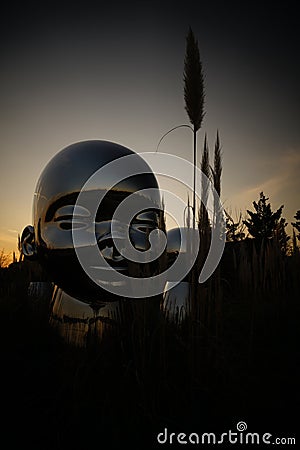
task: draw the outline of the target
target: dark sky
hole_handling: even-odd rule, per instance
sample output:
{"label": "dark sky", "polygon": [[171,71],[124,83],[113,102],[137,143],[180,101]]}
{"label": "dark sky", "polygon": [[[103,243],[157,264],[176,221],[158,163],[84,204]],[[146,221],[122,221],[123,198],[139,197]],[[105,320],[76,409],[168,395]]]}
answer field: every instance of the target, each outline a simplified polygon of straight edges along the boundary
{"label": "dark sky", "polygon": [[[77,3],[42,3],[38,6],[14,3],[2,6],[0,34],[1,70],[0,77],[1,109],[0,160],[2,171],[1,181],[0,248],[14,247],[17,232],[30,222],[33,191],[39,174],[51,157],[70,142],[96,138],[116,141],[139,152],[155,150],[160,137],[173,126],[189,122],[184,110],[182,75],[186,33],[190,25],[198,39],[205,74],[206,114],[199,135],[199,158],[205,131],[212,151],[217,128],[219,129],[223,151],[223,201],[226,208],[243,212],[257,199],[262,189],[269,196],[274,210],[284,203],[284,214],[289,222],[300,207],[299,194],[300,142],[299,111],[300,107],[299,90],[300,69],[299,26],[296,2],[212,2],[192,1],[170,2],[145,1],[131,2],[87,2]],[[186,130],[177,130],[165,140],[160,150],[192,160],[191,137]]]}

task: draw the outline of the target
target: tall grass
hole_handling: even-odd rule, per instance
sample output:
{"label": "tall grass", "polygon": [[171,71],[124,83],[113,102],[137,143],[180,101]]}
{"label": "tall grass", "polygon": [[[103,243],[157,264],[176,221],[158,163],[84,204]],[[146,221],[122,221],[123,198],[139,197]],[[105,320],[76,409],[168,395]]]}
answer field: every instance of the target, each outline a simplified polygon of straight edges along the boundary
{"label": "tall grass", "polygon": [[[199,287],[197,309],[193,316],[187,315],[179,328],[167,321],[159,308],[160,298],[123,302],[114,315],[116,326],[106,328],[104,334],[100,314],[89,321],[89,337],[81,348],[76,345],[75,319],[63,324],[70,331],[68,345],[28,302],[27,291],[32,275],[23,265],[1,271],[1,346],[2,372],[5,376],[6,392],[4,404],[9,418],[15,410],[15,422],[9,422],[11,428],[21,426],[19,437],[38,448],[85,448],[97,445],[106,448],[122,448],[125,443],[137,448],[141,446],[155,448],[156,434],[166,427],[173,431],[192,431],[225,430],[238,417],[252,423],[252,428],[263,428],[267,421],[272,428],[270,432],[287,429],[293,415],[289,411],[293,404],[298,377],[296,356],[299,328],[299,253],[285,258],[272,241],[259,246],[251,239],[238,243],[228,243],[218,271],[205,283]],[[294,430],[292,421],[288,430]]]}

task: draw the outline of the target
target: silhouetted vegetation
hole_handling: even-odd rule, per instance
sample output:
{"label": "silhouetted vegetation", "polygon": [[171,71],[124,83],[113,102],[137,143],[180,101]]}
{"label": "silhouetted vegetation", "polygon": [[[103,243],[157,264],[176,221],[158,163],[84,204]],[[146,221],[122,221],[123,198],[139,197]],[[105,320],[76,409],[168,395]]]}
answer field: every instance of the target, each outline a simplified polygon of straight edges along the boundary
{"label": "silhouetted vegetation", "polygon": [[262,191],[258,202],[253,201],[255,212],[248,210],[246,211],[250,217],[249,219],[244,221],[244,225],[245,224],[251,236],[258,239],[269,239],[274,237],[278,224],[280,218],[282,213],[283,205],[275,212],[272,212],[270,203],[266,203],[269,199],[265,197],[264,193]]}
{"label": "silhouetted vegetation", "polygon": [[226,217],[226,241],[229,242],[234,242],[243,240],[246,237],[245,232],[245,226],[242,219],[242,215],[240,214],[236,223],[232,217],[231,217],[227,211],[225,211]]}
{"label": "silhouetted vegetation", "polygon": [[285,218],[281,217],[283,208],[283,204],[276,212],[272,212],[270,203],[266,203],[270,198],[266,198],[263,192],[261,192],[259,202],[253,202],[255,212],[247,210],[249,216],[248,220],[244,220],[243,222],[247,228],[250,235],[260,242],[267,239],[274,239],[278,245],[283,254],[287,254],[288,250],[288,242],[290,239],[285,230],[286,226],[288,225]]}
{"label": "silhouetted vegetation", "polygon": [[185,108],[193,128],[194,143],[193,144],[193,162],[194,166],[193,187],[193,212],[194,216],[193,221],[193,228],[195,228],[196,204],[196,199],[195,195],[196,189],[196,177],[197,155],[197,133],[201,126],[204,115],[204,99],[205,95],[204,90],[204,82],[202,66],[198,43],[191,28],[190,27],[186,39],[186,51],[184,63],[184,92]]}
{"label": "silhouetted vegetation", "polygon": [[221,192],[221,183],[222,167],[221,148],[219,136],[219,132],[217,130],[217,133],[214,151],[214,166],[211,170],[212,174],[214,187],[220,198]]}
{"label": "silhouetted vegetation", "polygon": [[292,224],[293,228],[299,233],[296,236],[299,241],[300,239],[300,210],[298,210],[295,215],[294,217],[296,220],[296,222],[292,222]]}
{"label": "silhouetted vegetation", "polygon": [[10,255],[5,253],[4,249],[3,248],[0,252],[0,268],[3,268],[7,266],[9,262],[10,258]]}

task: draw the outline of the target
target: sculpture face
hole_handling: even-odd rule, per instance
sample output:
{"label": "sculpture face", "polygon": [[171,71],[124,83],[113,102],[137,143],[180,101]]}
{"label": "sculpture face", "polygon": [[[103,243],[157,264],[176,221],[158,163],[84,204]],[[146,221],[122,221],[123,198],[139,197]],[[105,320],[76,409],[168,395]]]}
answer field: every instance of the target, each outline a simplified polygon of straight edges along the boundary
{"label": "sculpture face", "polygon": [[[39,178],[34,195],[33,210],[33,219],[34,227],[26,227],[22,235],[22,247],[24,255],[29,258],[36,255],[42,265],[48,272],[54,282],[68,294],[82,301],[89,303],[96,301],[103,302],[117,300],[113,295],[99,288],[85,273],[77,259],[73,244],[72,229],[82,229],[86,234],[95,232],[98,247],[106,261],[116,270],[127,274],[129,267],[128,261],[117,251],[111,236],[111,220],[117,206],[131,193],[148,188],[158,189],[158,184],[153,173],[143,173],[143,169],[149,172],[149,167],[141,157],[139,165],[139,175],[132,176],[122,181],[109,190],[100,182],[96,189],[84,192],[83,199],[88,198],[97,201],[100,192],[108,191],[98,210],[93,227],[89,226],[91,213],[86,207],[87,202],[77,205],[74,213],[74,206],[81,190],[86,181],[100,168],[117,158],[132,154],[132,151],[120,145],[105,141],[85,141],[70,145],[55,156],[48,164]],[[133,220],[130,226],[130,238],[134,247],[142,252],[149,249],[148,237],[150,232],[159,226],[159,216],[156,209],[141,211]],[[159,195],[156,203],[160,204]]]}

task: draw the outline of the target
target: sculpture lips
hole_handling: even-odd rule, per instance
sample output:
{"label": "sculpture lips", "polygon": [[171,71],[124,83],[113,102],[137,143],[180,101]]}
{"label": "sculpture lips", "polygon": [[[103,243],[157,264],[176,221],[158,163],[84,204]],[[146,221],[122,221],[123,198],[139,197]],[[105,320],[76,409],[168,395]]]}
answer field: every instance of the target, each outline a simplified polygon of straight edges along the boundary
{"label": "sculpture lips", "polygon": [[108,241],[110,240],[113,244],[113,240],[118,239],[124,239],[124,233],[118,232],[114,232],[114,235],[112,236],[111,232],[108,232],[104,235],[100,235],[102,236],[97,237],[97,242],[99,246],[102,242]]}

